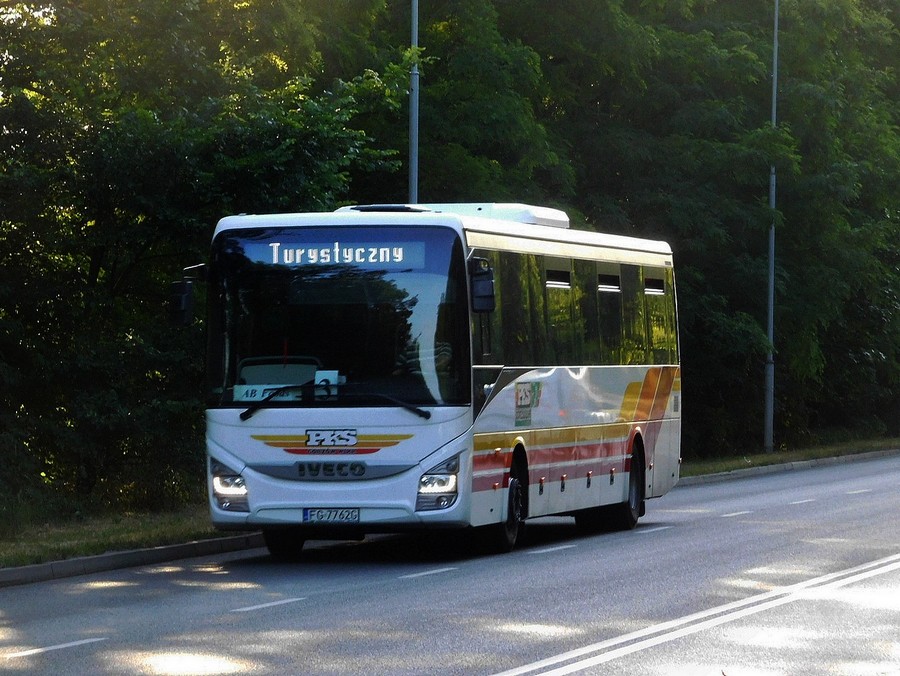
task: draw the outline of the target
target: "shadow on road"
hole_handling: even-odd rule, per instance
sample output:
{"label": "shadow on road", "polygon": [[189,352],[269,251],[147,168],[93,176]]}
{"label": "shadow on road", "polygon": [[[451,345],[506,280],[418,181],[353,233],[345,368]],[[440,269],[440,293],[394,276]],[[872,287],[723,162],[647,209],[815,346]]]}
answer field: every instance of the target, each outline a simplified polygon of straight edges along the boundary
{"label": "shadow on road", "polygon": [[[327,564],[397,564],[448,563],[492,556],[503,556],[492,551],[482,534],[474,529],[414,533],[371,535],[360,541],[308,541],[298,561],[284,562],[264,554],[231,562],[230,567],[262,566],[273,567],[291,567]],[[529,522],[514,552],[574,542],[617,537],[616,533],[588,534],[578,528],[570,518],[548,517]]]}

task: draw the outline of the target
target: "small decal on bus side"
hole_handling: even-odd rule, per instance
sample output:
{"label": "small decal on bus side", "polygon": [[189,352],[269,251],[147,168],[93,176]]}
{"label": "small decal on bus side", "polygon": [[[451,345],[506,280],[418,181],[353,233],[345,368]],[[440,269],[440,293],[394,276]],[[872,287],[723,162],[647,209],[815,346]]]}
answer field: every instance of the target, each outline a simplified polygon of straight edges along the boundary
{"label": "small decal on bus side", "polygon": [[526,426],[531,425],[532,417],[532,410],[539,405],[542,387],[542,383],[538,382],[516,383],[515,396],[515,426]]}

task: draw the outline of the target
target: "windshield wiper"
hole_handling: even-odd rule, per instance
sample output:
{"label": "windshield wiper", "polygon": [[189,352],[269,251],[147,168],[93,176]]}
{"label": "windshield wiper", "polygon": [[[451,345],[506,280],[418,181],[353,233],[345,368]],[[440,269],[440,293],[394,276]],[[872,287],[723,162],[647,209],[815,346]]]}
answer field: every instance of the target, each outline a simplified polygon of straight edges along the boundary
{"label": "windshield wiper", "polygon": [[431,412],[415,405],[386,394],[375,392],[342,392],[341,397],[375,397],[385,400],[403,408],[427,420],[431,418]]}
{"label": "windshield wiper", "polygon": [[242,421],[246,421],[261,409],[265,407],[272,399],[282,394],[292,391],[298,390],[302,391],[307,389],[312,390],[314,386],[313,379],[303,384],[286,385],[275,388],[262,399],[252,404],[245,410],[239,416]]}

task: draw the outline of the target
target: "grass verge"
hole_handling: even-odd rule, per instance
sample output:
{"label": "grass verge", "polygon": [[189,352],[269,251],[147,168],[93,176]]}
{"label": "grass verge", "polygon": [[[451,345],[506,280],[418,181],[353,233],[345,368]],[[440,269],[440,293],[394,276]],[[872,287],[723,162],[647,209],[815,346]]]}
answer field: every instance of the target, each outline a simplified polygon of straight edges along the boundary
{"label": "grass verge", "polygon": [[[4,568],[55,561],[76,557],[180,543],[232,534],[216,531],[210,526],[207,506],[192,507],[173,513],[127,513],[116,515],[89,517],[69,522],[36,524],[18,533],[0,539],[0,568]],[[682,476],[695,476],[764,466],[900,448],[900,439],[881,439],[869,441],[860,441],[764,454],[685,462],[681,472]]]}
{"label": "grass verge", "polygon": [[221,532],[214,530],[209,521],[208,508],[204,505],[184,509],[173,513],[128,513],[104,516],[92,516],[67,522],[35,524],[14,535],[0,539],[0,568],[12,567],[98,554],[174,544],[223,536]]}
{"label": "grass verge", "polygon": [[768,453],[690,461],[686,461],[681,467],[681,477],[695,476],[726,472],[742,469],[852,455],[878,451],[900,449],[900,439],[895,438],[846,442],[792,450],[784,450]]}

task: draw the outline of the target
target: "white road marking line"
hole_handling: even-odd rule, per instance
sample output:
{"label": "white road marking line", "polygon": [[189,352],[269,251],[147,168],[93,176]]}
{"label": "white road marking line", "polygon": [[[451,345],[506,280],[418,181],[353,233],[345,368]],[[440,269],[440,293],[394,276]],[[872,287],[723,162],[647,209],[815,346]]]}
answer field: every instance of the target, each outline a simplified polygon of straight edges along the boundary
{"label": "white road marking line", "polygon": [[736,512],[728,513],[720,515],[721,518],[728,518],[745,515],[752,514],[752,511],[740,511]]}
{"label": "white road marking line", "polygon": [[793,505],[797,505],[815,502],[817,500],[813,499],[803,499],[805,500],[800,500],[791,502],[788,504]]}
{"label": "white road marking line", "polygon": [[440,574],[457,570],[457,567],[446,567],[448,568],[443,568],[426,571],[418,573],[410,574],[401,576],[397,579],[414,579],[433,575]]}
{"label": "white road marking line", "polygon": [[872,492],[872,489],[861,489],[859,490],[849,491],[845,494],[850,495],[854,495],[868,493]]}
{"label": "white road marking line", "polygon": [[97,638],[87,639],[61,644],[27,650],[9,654],[6,659],[22,657],[45,653],[51,651],[60,650],[92,643],[105,641],[109,639],[105,638]]}
{"label": "white road marking line", "polygon": [[[836,588],[900,569],[900,553],[849,569],[828,574],[785,587],[679,618],[601,642],[556,655],[534,663],[500,673],[494,676],[520,676],[524,674],[539,673],[545,676],[561,676],[583,670],[667,642],[783,605],[805,599],[809,589]],[[547,671],[543,669],[571,661],[568,665]]]}
{"label": "white road marking line", "polygon": [[658,526],[660,527],[655,527],[644,529],[637,529],[636,534],[648,534],[657,532],[667,530],[672,528],[672,526]]}
{"label": "white road marking line", "polygon": [[712,510],[708,509],[694,508],[690,508],[678,509],[671,508],[667,509],[654,509],[654,514],[662,513],[685,514],[706,514],[711,513]]}
{"label": "white road marking line", "polygon": [[567,545],[562,545],[551,547],[546,548],[538,550],[529,551],[528,554],[546,554],[573,548],[577,547],[577,545],[573,544]]}
{"label": "white road marking line", "polygon": [[248,612],[297,602],[306,600],[305,597],[299,597],[297,598],[291,598],[245,607],[234,609],[230,612]]}

